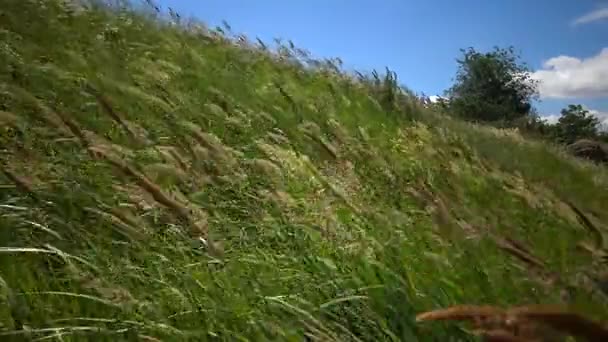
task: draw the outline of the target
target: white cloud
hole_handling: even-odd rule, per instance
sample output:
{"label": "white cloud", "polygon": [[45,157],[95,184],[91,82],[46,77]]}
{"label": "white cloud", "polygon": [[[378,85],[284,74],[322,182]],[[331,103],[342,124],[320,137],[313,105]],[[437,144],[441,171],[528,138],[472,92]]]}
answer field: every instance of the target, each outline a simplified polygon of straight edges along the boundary
{"label": "white cloud", "polygon": [[543,68],[532,73],[532,78],[539,81],[539,90],[541,98],[579,98],[608,97],[608,47],[601,49],[598,55],[582,59],[563,55],[551,58],[543,64]]}
{"label": "white cloud", "polygon": [[542,119],[549,124],[555,124],[558,122],[560,115],[557,115],[554,114],[550,115],[542,116]]}
{"label": "white cloud", "polygon": [[440,100],[447,100],[447,98],[437,95],[433,95],[429,96],[430,103],[435,103],[439,101]]}
{"label": "white cloud", "polygon": [[[594,116],[597,117],[600,122],[600,127],[603,129],[608,129],[608,111],[602,111],[585,108],[585,109],[589,110],[589,113]],[[554,124],[557,123],[561,115],[557,114],[552,114],[550,115],[545,115],[541,117],[544,121],[550,124]]]}
{"label": "white cloud", "polygon": [[603,126],[604,128],[608,128],[608,111],[602,111],[594,110],[590,110],[590,113],[594,116],[598,118],[600,122],[600,126]]}
{"label": "white cloud", "polygon": [[572,25],[577,26],[577,25],[586,24],[596,21],[607,19],[608,19],[608,7],[604,7],[606,8],[600,8],[590,12],[580,17],[579,17],[572,22]]}

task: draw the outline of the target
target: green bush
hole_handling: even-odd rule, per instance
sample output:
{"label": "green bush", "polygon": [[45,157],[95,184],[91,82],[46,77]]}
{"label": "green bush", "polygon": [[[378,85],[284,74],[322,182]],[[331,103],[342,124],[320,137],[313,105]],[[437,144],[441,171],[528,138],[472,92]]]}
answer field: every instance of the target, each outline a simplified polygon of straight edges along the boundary
{"label": "green bush", "polygon": [[532,111],[531,101],[537,96],[537,86],[535,81],[530,78],[529,71],[525,64],[520,63],[512,47],[507,49],[495,48],[492,52],[482,53],[472,48],[462,51],[463,57],[457,61],[459,65],[455,83],[448,91],[451,111],[458,116],[469,120],[486,122],[509,121],[530,115]]}

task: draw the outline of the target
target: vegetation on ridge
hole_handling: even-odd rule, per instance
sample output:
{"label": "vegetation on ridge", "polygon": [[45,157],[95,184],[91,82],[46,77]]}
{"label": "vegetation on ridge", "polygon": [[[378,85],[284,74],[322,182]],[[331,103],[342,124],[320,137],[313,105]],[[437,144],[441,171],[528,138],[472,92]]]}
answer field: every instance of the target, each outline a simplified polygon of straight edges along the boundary
{"label": "vegetation on ridge", "polygon": [[422,94],[421,101],[425,106],[464,120],[505,128],[515,128],[528,137],[567,146],[580,142],[586,146],[582,149],[574,146],[573,155],[601,163],[608,163],[608,146],[601,142],[608,142],[608,127],[603,127],[599,120],[581,105],[570,104],[561,111],[561,115],[555,123],[548,122],[537,114],[532,102],[538,99],[538,81],[533,78],[526,64],[521,62],[513,47],[507,49],[495,47],[493,51],[482,53],[472,48],[461,50],[463,57],[457,61],[459,67],[454,85],[446,91],[448,97],[438,99],[435,104]]}
{"label": "vegetation on ridge", "polygon": [[55,0],[5,0],[0,11],[0,190],[0,337],[7,340],[141,340],[148,341],[251,340],[396,341],[475,340],[469,332],[451,324],[416,324],[416,313],[462,303],[506,306],[528,303],[561,303],[598,320],[606,320],[605,233],[608,174],[605,168],[579,161],[542,142],[524,140],[517,132],[472,125],[420,107],[416,98],[398,88],[395,74],[364,76],[344,73],[334,61],[316,61],[292,44],[279,44],[274,52],[264,43],[231,34],[229,28],[210,30],[198,25],[159,20],[157,13]]}
{"label": "vegetation on ridge", "polygon": [[529,70],[526,65],[518,62],[518,57],[512,47],[508,49],[495,48],[494,51],[483,54],[471,48],[463,51],[463,58],[458,61],[459,66],[455,84],[448,90],[451,111],[462,118],[478,120],[483,122],[502,121],[508,122],[532,116],[533,112],[531,101],[538,98],[537,82],[531,78]]}

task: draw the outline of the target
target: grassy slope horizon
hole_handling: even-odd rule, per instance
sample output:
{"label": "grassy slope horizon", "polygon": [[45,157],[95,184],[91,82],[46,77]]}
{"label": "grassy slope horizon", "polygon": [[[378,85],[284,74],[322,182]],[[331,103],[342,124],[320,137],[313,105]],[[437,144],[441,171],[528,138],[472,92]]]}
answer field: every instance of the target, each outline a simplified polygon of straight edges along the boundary
{"label": "grassy slope horizon", "polygon": [[[598,256],[605,252],[603,237],[608,216],[608,171],[602,167],[579,161],[542,142],[526,140],[515,132],[470,125],[418,107],[413,100],[400,110],[386,111],[363,85],[350,77],[321,67],[306,69],[284,61],[255,44],[173,26],[154,18],[154,13],[97,9],[82,11],[61,1],[5,0],[0,11],[0,297],[0,338],[11,340],[145,340],[149,341],[250,340],[423,341],[474,340],[468,332],[452,324],[415,324],[415,313],[458,304],[520,305],[533,303],[564,304],[597,319],[608,320],[607,300],[595,282],[606,268]],[[598,230],[586,228],[568,202],[587,215]],[[532,264],[515,257],[514,248],[533,257]],[[283,46],[283,53],[297,54],[296,47]]]}

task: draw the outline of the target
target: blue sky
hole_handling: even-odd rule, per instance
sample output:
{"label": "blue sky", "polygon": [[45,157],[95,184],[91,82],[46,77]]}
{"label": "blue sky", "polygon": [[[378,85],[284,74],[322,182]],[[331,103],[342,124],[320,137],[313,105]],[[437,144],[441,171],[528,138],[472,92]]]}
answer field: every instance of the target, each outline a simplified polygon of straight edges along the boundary
{"label": "blue sky", "polygon": [[508,0],[499,1],[479,0],[419,0],[415,1],[397,0],[157,0],[163,8],[171,7],[184,17],[194,16],[211,26],[220,25],[222,20],[226,20],[236,32],[270,41],[275,38],[291,39],[297,46],[308,50],[317,57],[341,57],[346,67],[360,70],[383,69],[385,65],[397,72],[402,83],[414,90],[429,95],[440,94],[451,85],[457,66],[455,60],[460,54],[459,49],[471,46],[482,51],[496,46],[515,46],[541,82],[542,101],[536,105],[542,115],[555,115],[569,103],[581,103],[608,122],[608,1],[588,0]]}

